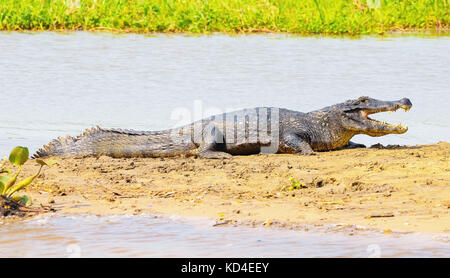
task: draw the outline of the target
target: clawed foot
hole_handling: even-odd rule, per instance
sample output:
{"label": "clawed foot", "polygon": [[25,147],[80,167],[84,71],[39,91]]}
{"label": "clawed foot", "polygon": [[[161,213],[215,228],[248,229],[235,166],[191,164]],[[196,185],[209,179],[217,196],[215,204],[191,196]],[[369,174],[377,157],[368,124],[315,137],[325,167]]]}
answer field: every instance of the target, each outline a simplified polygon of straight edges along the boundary
{"label": "clawed foot", "polygon": [[365,148],[367,147],[363,144],[355,143],[351,142],[350,141],[348,145],[343,148],[346,149],[350,149],[361,148]]}
{"label": "clawed foot", "polygon": [[204,151],[206,152],[201,152],[199,153],[199,157],[203,158],[214,159],[228,159],[232,158],[232,155],[228,153],[222,152],[208,151]]}

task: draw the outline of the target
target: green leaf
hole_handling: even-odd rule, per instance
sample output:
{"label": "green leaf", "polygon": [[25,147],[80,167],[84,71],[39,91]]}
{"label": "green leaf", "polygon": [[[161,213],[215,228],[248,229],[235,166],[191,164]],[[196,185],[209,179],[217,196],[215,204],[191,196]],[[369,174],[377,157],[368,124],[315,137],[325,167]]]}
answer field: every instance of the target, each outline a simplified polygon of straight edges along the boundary
{"label": "green leaf", "polygon": [[22,198],[21,196],[13,196],[11,199],[17,202],[21,202]]}
{"label": "green leaf", "polygon": [[31,206],[32,202],[31,198],[29,196],[25,195],[22,196],[22,201],[23,205],[27,206]]}
{"label": "green leaf", "polygon": [[8,183],[6,183],[4,188],[2,194],[6,194],[7,191],[16,183],[18,175],[19,175],[20,171],[20,168],[19,171],[6,182]]}
{"label": "green leaf", "polygon": [[22,195],[24,196],[13,196],[12,199],[17,202],[25,206],[30,206],[32,203],[31,198],[30,198],[26,195]]}
{"label": "green leaf", "polygon": [[56,160],[54,160],[50,159],[45,161],[40,159],[36,159],[36,161],[39,165],[43,166],[47,166],[52,167],[55,163],[56,165]]}
{"label": "green leaf", "polygon": [[3,192],[7,181],[7,179],[3,179],[1,178],[6,178],[5,176],[1,176],[0,179],[0,196]]}
{"label": "green leaf", "polygon": [[14,148],[11,153],[9,157],[9,161],[13,164],[19,167],[25,163],[28,160],[29,156],[29,151],[27,147],[23,147],[19,146],[15,148]]}
{"label": "green leaf", "polygon": [[11,170],[7,169],[0,169],[0,173],[7,173],[11,174],[13,172]]}
{"label": "green leaf", "polygon": [[29,177],[25,179],[24,179],[18,183],[15,187],[11,188],[7,191],[8,197],[12,196],[13,193],[22,189],[31,183],[38,175],[39,174],[35,174],[35,175]]}
{"label": "green leaf", "polygon": [[1,185],[5,186],[8,181],[11,177],[12,176],[0,176],[0,187]]}

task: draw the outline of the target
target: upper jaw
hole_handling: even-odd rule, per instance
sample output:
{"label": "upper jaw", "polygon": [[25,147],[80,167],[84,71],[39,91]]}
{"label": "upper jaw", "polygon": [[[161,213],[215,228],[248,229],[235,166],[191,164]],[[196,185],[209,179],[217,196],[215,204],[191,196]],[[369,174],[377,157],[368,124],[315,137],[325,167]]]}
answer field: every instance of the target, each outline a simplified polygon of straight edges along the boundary
{"label": "upper jaw", "polygon": [[382,112],[391,111],[395,111],[399,109],[403,109],[405,112],[411,109],[412,105],[412,104],[406,105],[408,104],[402,104],[396,103],[398,104],[395,104],[387,106],[383,106],[379,108],[361,108],[361,111],[360,109],[361,116],[367,116],[371,114]]}
{"label": "upper jaw", "polygon": [[393,125],[388,123],[375,120],[370,118],[369,115],[374,113],[385,112],[397,111],[399,109],[403,109],[405,112],[411,109],[412,105],[409,99],[406,98],[399,101],[389,103],[378,108],[361,108],[359,112],[361,119],[369,121],[373,125],[374,129],[371,133],[374,133],[375,135],[382,134],[388,134],[393,133],[400,134],[405,133],[408,129],[408,127],[401,124]]}

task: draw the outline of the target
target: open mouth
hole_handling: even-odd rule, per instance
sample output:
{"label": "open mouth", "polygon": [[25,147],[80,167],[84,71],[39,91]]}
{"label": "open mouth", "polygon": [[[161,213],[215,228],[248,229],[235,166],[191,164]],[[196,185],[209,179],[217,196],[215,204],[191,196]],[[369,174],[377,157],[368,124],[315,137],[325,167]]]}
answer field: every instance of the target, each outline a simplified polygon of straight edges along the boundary
{"label": "open mouth", "polygon": [[406,112],[411,109],[412,105],[397,105],[389,108],[383,107],[385,108],[383,108],[371,110],[360,110],[360,113],[361,117],[375,124],[382,125],[387,126],[385,127],[393,128],[398,130],[405,131],[408,129],[407,125],[402,125],[402,123],[396,124],[390,124],[383,121],[379,121],[371,118],[368,115],[383,112],[395,112],[399,109],[401,109],[405,112]]}

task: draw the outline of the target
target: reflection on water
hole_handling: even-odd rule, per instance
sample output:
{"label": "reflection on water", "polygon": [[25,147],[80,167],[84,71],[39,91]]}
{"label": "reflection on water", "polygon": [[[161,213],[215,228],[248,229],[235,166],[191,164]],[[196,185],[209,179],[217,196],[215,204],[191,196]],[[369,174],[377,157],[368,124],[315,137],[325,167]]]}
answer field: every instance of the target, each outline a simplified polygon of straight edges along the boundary
{"label": "reflection on water", "polygon": [[192,110],[194,100],[202,100],[205,114],[213,113],[211,106],[221,110],[260,106],[273,106],[308,111],[364,95],[387,100],[409,97],[414,105],[410,112],[374,116],[379,119],[395,123],[407,123],[410,128],[406,134],[374,138],[360,136],[354,140],[368,144],[378,143],[411,144],[434,143],[438,141],[450,141],[449,92],[450,37],[435,37],[396,36],[382,39],[373,37],[356,40],[314,37],[287,37],[283,35],[257,35],[232,37],[221,35],[202,36],[162,35],[157,36],[97,34],[82,32],[63,34],[45,32],[35,34],[13,33],[0,33],[0,92],[3,102],[0,111],[0,153],[5,153],[18,144],[29,146],[34,150],[55,137],[66,134],[77,135],[85,128],[95,126],[152,130],[173,127],[178,122],[170,116],[175,108],[183,107]]}
{"label": "reflection on water", "polygon": [[18,223],[0,223],[0,257],[148,257],[321,257],[379,257],[447,257],[450,253],[450,245],[444,241],[434,240],[429,236],[414,234],[386,234],[367,232],[359,232],[352,236],[331,232],[311,232],[262,228],[238,227],[212,227],[210,220],[196,219],[158,217],[150,215],[130,216],[66,216],[44,216]]}

